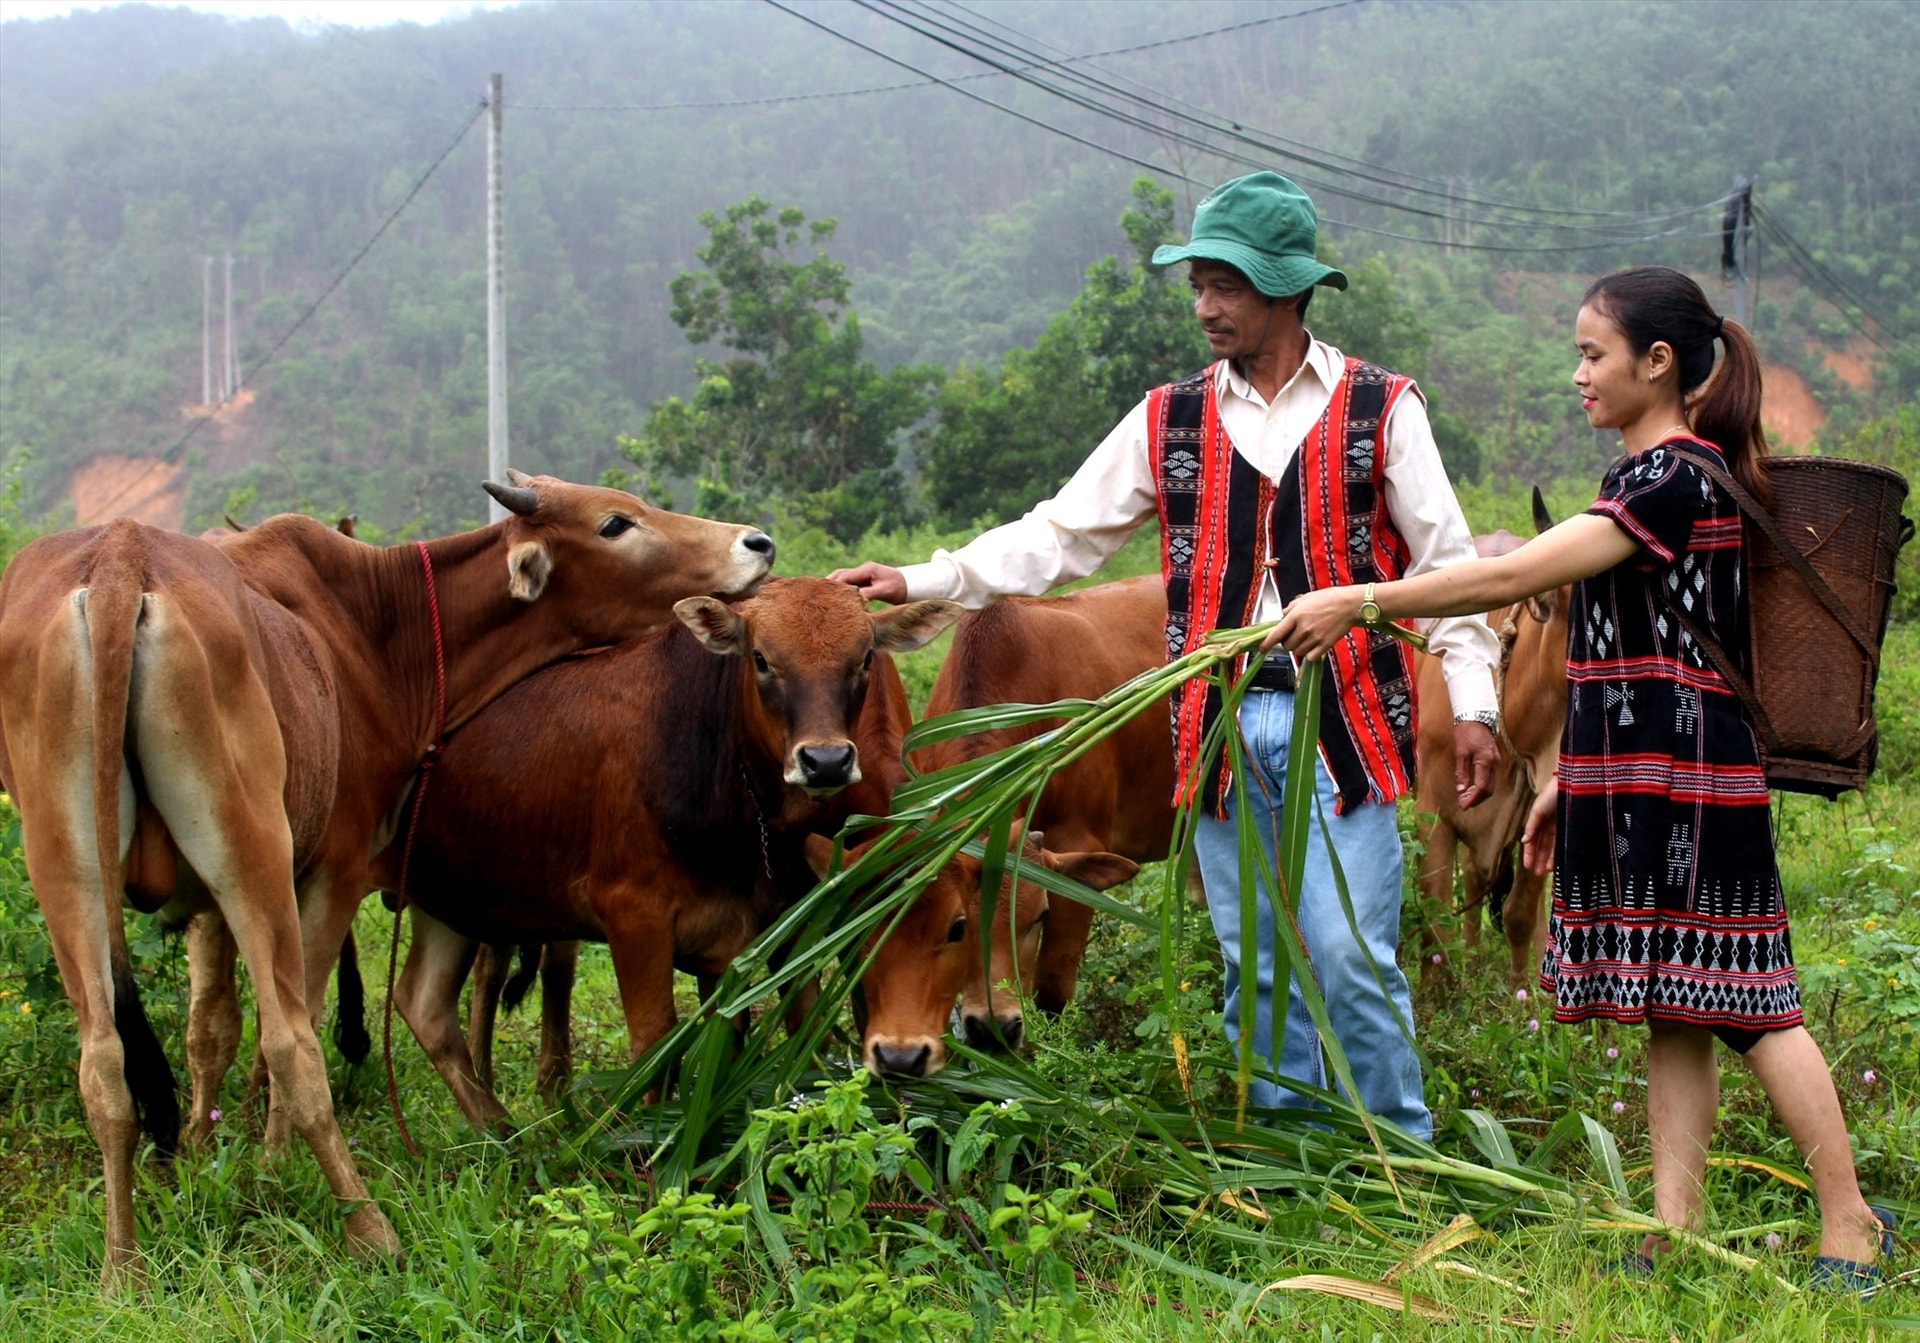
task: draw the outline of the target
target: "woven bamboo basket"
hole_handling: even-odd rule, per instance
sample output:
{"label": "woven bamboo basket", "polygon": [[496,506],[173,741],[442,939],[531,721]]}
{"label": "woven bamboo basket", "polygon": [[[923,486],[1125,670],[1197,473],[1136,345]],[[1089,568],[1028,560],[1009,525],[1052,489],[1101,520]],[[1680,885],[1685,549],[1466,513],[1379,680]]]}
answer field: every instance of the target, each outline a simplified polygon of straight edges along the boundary
{"label": "woven bamboo basket", "polygon": [[[1873,769],[1877,746],[1873,706],[1880,647],[1890,610],[1897,553],[1914,529],[1901,510],[1909,485],[1900,473],[1874,464],[1810,456],[1771,458],[1768,464],[1774,489],[1773,518],[1845,606],[1854,628],[1853,633],[1781,555],[1761,528],[1747,525],[1753,622],[1750,641],[1754,692],[1767,709],[1777,742],[1767,743],[1766,768],[1771,786],[1832,796],[1863,785]],[[1863,647],[1857,633],[1865,633],[1872,647]]]}

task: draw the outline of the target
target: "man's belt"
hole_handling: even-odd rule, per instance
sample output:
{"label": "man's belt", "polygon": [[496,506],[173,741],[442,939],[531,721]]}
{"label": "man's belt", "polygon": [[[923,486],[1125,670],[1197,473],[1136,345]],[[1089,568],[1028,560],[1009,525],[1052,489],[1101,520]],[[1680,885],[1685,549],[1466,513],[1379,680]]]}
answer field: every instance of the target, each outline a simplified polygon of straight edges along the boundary
{"label": "man's belt", "polygon": [[1262,661],[1246,687],[1251,691],[1280,692],[1293,692],[1297,686],[1296,672],[1289,656],[1283,653],[1270,656]]}

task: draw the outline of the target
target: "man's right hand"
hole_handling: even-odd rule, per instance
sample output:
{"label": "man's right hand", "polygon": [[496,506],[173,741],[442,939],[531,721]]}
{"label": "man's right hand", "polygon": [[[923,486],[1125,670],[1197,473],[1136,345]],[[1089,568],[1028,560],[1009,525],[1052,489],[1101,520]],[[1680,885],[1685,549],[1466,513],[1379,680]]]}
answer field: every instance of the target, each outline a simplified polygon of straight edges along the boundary
{"label": "man's right hand", "polygon": [[829,580],[844,582],[858,589],[865,598],[897,605],[906,601],[908,596],[904,574],[900,569],[873,562],[865,562],[853,568],[835,570],[827,576]]}

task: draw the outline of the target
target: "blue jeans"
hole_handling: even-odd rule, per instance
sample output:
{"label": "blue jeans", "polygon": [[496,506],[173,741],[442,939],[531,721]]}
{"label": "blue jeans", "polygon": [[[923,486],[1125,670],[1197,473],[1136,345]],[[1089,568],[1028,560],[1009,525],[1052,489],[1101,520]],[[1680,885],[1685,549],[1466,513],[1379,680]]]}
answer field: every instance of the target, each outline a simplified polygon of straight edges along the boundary
{"label": "blue jeans", "polygon": [[[1395,807],[1367,802],[1336,816],[1334,784],[1323,762],[1316,761],[1317,790],[1365,948],[1355,939],[1335,884],[1319,819],[1312,820],[1297,919],[1334,1033],[1345,1053],[1362,1103],[1369,1112],[1423,1139],[1431,1137],[1432,1117],[1424,1101],[1420,1061],[1409,1041],[1412,1017],[1408,983],[1396,961],[1402,890],[1402,851]],[[1229,1041],[1238,1041],[1240,996],[1243,989],[1237,808],[1252,806],[1259,834],[1277,873],[1280,868],[1275,846],[1293,718],[1294,694],[1283,692],[1249,692],[1241,706],[1240,725],[1254,779],[1236,777],[1228,797],[1225,820],[1207,816],[1197,825],[1194,846],[1225,968],[1225,1026]],[[1276,1056],[1272,1014],[1276,945],[1275,909],[1264,887],[1258,905],[1254,1054],[1281,1075],[1325,1089],[1332,1086],[1312,1020],[1296,983],[1290,979],[1282,1046]],[[1298,1106],[1312,1103],[1278,1083],[1255,1077],[1249,1101],[1260,1106]],[[1388,991],[1384,995],[1365,954],[1369,952]]]}

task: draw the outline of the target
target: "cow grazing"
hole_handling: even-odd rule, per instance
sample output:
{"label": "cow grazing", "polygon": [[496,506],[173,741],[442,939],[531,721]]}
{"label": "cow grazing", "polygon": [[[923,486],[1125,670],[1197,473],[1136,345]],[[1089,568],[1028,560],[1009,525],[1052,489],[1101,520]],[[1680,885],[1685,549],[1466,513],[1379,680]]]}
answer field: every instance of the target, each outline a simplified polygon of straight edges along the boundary
{"label": "cow grazing", "polygon": [[[690,592],[747,592],[768,573],[773,543],[755,530],[665,514],[619,492],[521,476],[488,488],[514,515],[485,529],[415,547],[375,550],[309,518],[279,516],[217,545],[124,520],[39,539],[20,551],[0,579],[0,775],[20,814],[28,869],[81,1034],[80,1091],[105,1164],[105,1284],[139,1276],[131,1200],[132,1156],[143,1124],[164,1152],[173,1146],[179,1123],[172,1073],[138,1003],[120,910],[123,904],[195,923],[192,1028],[197,1123],[206,1123],[210,1061],[224,1069],[239,1033],[231,959],[243,953],[256,989],[262,1053],[273,1083],[269,1141],[299,1131],[347,1212],[350,1245],[392,1255],[399,1241],[355,1169],[337,1124],[309,1012],[366,885],[367,856],[435,736],[442,692],[449,724],[461,724],[510,682],[571,649],[634,635]],[[423,576],[423,554],[431,559],[446,657],[444,683],[437,678],[435,602]]]}
{"label": "cow grazing", "polygon": [[[897,923],[876,929],[866,945],[873,957],[859,984],[855,1004],[864,1066],[876,1076],[930,1076],[946,1066],[945,1032],[956,1000],[968,984],[981,978],[981,860],[961,853],[948,863],[912,901]],[[993,917],[998,927],[989,935],[991,984],[1017,978],[1016,961],[1032,974],[1051,912],[1047,892],[1030,881],[1015,882],[1009,862]],[[1105,852],[1056,854],[1044,848],[1039,832],[1029,832],[1022,843],[1022,863],[1043,866],[1101,891],[1130,879],[1139,870],[1133,861]],[[810,854],[821,872],[831,845]]]}
{"label": "cow grazing", "polygon": [[[395,1003],[475,1126],[503,1124],[506,1110],[480,1085],[457,1019],[457,996],[478,942],[519,943],[590,939],[609,943],[635,1057],[673,1026],[672,975],[677,966],[711,982],[790,900],[814,884],[801,847],[806,833],[832,834],[851,813],[885,814],[898,776],[908,709],[890,654],[920,647],[961,614],[952,602],[921,602],[870,615],[854,589],[823,579],[771,581],[757,596],[732,608],[708,599],[680,603],[679,622],[659,636],[549,668],[509,691],[448,744],[420,814],[406,894],[415,910],[414,937]],[[382,885],[395,886],[391,849],[383,860]],[[551,1081],[559,1064],[547,1057],[541,1074]]]}
{"label": "cow grazing", "polygon": [[[1045,703],[1068,698],[1096,698],[1165,661],[1165,595],[1158,577],[1140,577],[1044,598],[1011,598],[962,618],[930,696],[928,717],[995,703]],[[1058,852],[1118,854],[1139,863],[1165,859],[1172,837],[1174,769],[1167,714],[1152,706],[1053,776],[1027,820]],[[1076,901],[1052,901],[1035,958],[1020,964],[1018,978],[1043,1010],[1057,1014],[1074,996],[1093,911]],[[1010,963],[1006,946],[998,946],[991,980],[973,974],[966,990],[962,1018],[966,1039],[977,1048],[1017,1044],[1024,1029],[1019,1000],[1000,988]],[[931,771],[990,753],[1047,730],[1044,722],[939,742],[916,754],[916,766]],[[990,936],[1003,938],[1006,920],[997,917]]]}
{"label": "cow grazing", "polygon": [[[1520,863],[1518,847],[1527,816],[1540,788],[1555,772],[1567,703],[1565,668],[1569,591],[1563,587],[1488,614],[1501,640],[1498,755],[1492,793],[1472,810],[1460,810],[1453,784],[1454,745],[1450,699],[1437,657],[1416,654],[1417,691],[1422,708],[1418,738],[1416,835],[1424,846],[1417,879],[1427,910],[1446,907],[1453,895],[1457,855],[1463,894],[1464,938],[1469,948],[1478,946],[1480,909],[1486,905],[1509,944],[1509,986],[1522,987],[1537,969],[1546,933],[1542,913],[1545,879]],[[1481,555],[1504,554],[1522,543],[1508,532],[1475,539]],[[1424,981],[1433,970],[1436,940],[1430,926],[1422,938]],[[1535,522],[1540,531],[1551,525],[1536,489]]]}

